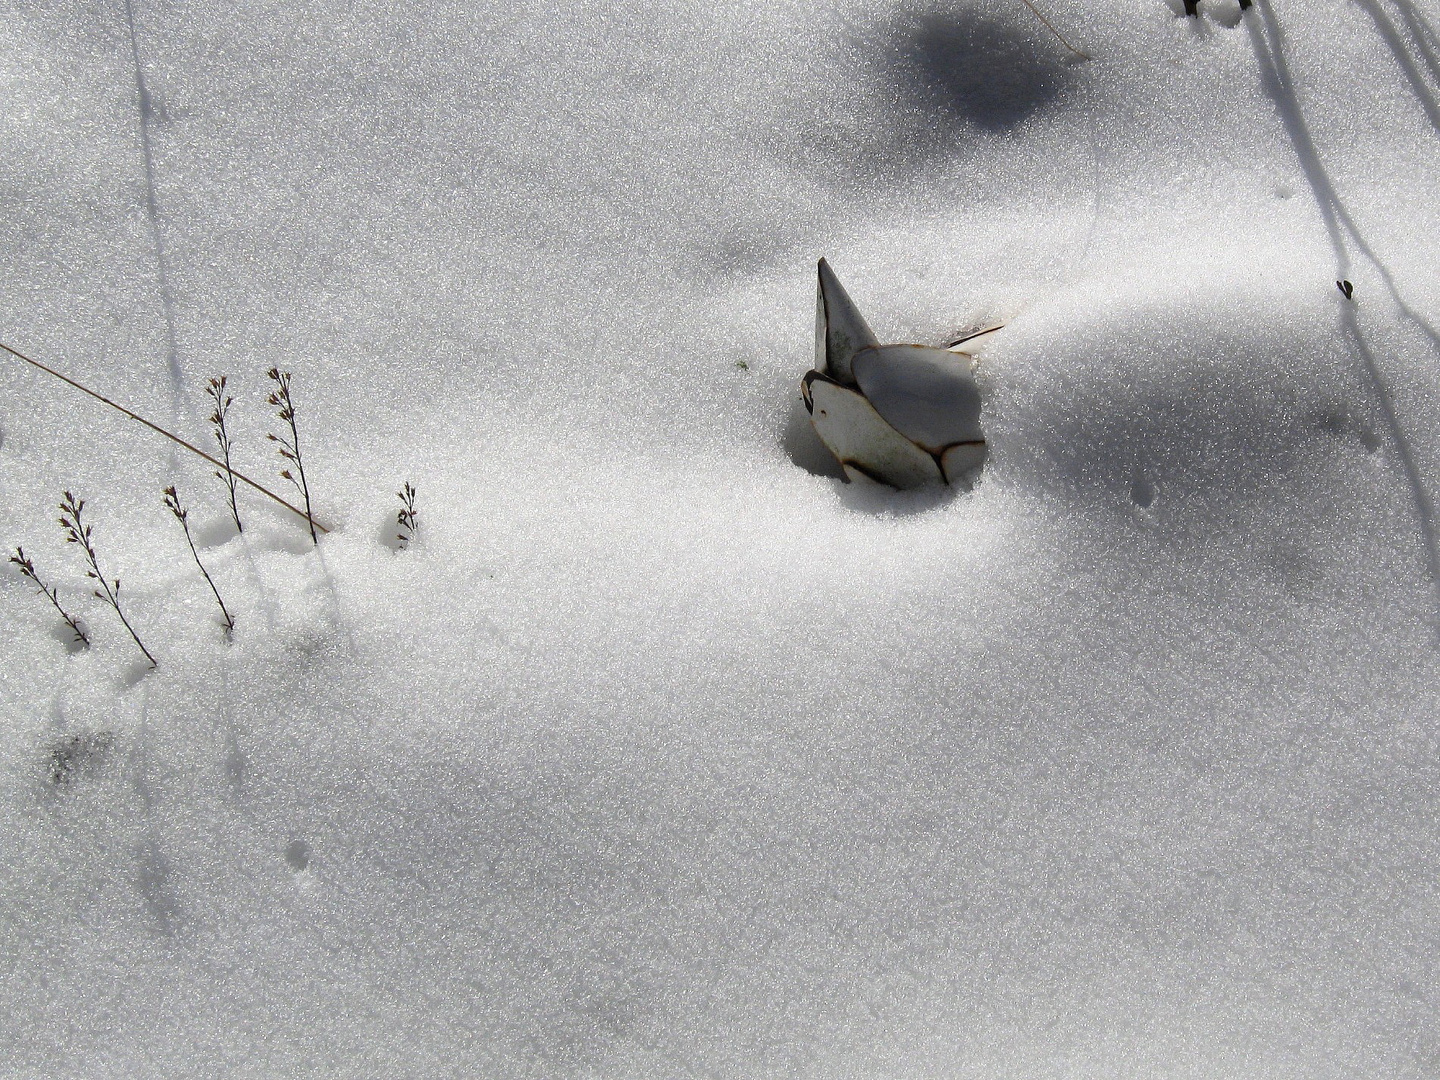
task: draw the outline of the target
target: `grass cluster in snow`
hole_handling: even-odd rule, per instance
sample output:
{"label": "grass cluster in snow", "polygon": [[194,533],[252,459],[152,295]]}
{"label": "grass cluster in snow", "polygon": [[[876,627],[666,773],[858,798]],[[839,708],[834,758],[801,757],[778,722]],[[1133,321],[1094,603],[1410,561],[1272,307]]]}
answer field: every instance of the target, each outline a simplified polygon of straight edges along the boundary
{"label": "grass cluster in snow", "polygon": [[[326,537],[240,490],[241,534],[211,467],[33,370],[7,366],[0,415],[0,543],[25,550],[92,631],[84,650],[16,566],[0,576],[0,1073],[16,1076],[1431,1076],[1440,1053],[1436,539],[1431,494],[1440,480],[1438,12],[1415,0],[1206,0],[1196,20],[1162,0],[1053,0],[1042,9],[1092,60],[1078,63],[1016,0],[577,4],[558,9],[463,3],[1,4],[0,337],[199,443],[209,440],[207,378],[229,371],[236,469],[275,480],[266,370],[294,371],[309,488]],[[812,345],[815,258],[827,256],[883,340],[931,343],[990,318],[1007,321],[979,358],[990,461],[975,492],[893,494],[838,482],[793,414]],[[63,490],[83,495],[101,559],[159,667],[152,674],[97,601],[53,519]],[[395,493],[411,480],[421,493],[415,542],[398,543]],[[196,555],[160,498],[171,484],[186,498]],[[235,620],[227,637],[197,556]]]}

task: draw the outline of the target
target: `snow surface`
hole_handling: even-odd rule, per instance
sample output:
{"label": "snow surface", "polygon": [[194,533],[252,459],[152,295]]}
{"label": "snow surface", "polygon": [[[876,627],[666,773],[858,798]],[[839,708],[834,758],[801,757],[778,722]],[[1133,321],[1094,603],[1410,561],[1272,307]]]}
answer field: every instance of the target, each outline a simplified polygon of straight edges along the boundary
{"label": "snow surface", "polygon": [[[45,375],[5,357],[0,439],[0,542],[23,547],[93,631],[93,648],[69,650],[57,615],[10,566],[0,579],[0,1074],[6,1077],[1429,1077],[1440,1074],[1440,603],[1434,496],[1440,485],[1440,7],[1424,0],[1207,0],[1197,21],[1161,0],[1045,0],[1041,8],[1092,60],[1071,57],[1018,0],[616,0],[565,4],[7,0],[0,4],[0,339],[208,446],[204,379],[226,371],[236,390],[237,467],[278,485],[264,369],[292,369],[307,467],[328,535],[315,551],[297,521],[248,496],[239,537],[205,464]],[[992,457],[974,494],[886,494],[833,478],[794,408],[812,353],[815,260],[826,255],[883,340],[928,343],[1002,317],[979,362]],[[161,667],[150,674],[53,521],[65,489],[85,497],[101,559]],[[159,491],[173,482],[192,509],[203,557],[239,623],[231,642]],[[395,551],[396,488],[419,487],[420,541]]]}

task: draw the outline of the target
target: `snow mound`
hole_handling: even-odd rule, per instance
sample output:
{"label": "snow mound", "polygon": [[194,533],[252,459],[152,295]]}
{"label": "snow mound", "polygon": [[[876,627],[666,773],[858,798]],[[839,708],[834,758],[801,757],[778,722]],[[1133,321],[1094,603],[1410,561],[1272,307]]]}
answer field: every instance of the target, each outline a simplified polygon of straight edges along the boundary
{"label": "snow mound", "polygon": [[[307,475],[327,534],[316,548],[295,516],[243,491],[240,533],[208,464],[10,357],[0,413],[0,531],[82,616],[94,644],[72,650],[56,612],[11,565],[0,577],[0,1037],[7,1076],[538,1076],[1430,1077],[1440,1053],[1437,485],[1440,481],[1440,156],[1438,19],[1410,0],[1255,4],[1053,0],[1038,6],[1091,60],[1070,54],[1018,0],[580,4],[557,10],[445,3],[0,5],[2,340],[208,448],[206,378],[230,375],[237,468],[280,489],[265,369],[291,370]],[[830,259],[881,340],[941,345],[969,326],[1006,322],[977,355],[989,461],[975,491],[893,493],[841,482],[795,411],[813,345],[814,265]],[[101,562],[160,667],[151,673],[53,523],[64,490],[85,497]],[[160,491],[173,482],[191,509],[198,554],[237,620],[230,636]],[[400,551],[395,491],[417,485],[418,538]]]}

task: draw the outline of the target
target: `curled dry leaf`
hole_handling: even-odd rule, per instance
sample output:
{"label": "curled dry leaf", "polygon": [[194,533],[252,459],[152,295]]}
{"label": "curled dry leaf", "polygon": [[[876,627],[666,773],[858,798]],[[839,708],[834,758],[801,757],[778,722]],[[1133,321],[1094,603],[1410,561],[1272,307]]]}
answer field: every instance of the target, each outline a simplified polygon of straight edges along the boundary
{"label": "curled dry leaf", "polygon": [[968,357],[950,350],[910,344],[882,345],[823,258],[818,267],[816,366],[802,380],[802,394],[816,432],[853,481],[861,476],[901,490],[942,483],[967,487],[986,457],[986,440],[980,424],[981,400]]}

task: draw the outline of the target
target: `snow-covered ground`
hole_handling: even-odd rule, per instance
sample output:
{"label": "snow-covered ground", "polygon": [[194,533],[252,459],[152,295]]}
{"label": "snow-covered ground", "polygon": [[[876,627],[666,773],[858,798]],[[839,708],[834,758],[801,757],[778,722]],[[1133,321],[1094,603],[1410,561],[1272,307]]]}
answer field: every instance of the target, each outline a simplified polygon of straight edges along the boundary
{"label": "snow-covered ground", "polygon": [[[616,0],[565,4],[3,0],[0,20],[0,339],[209,448],[207,377],[229,374],[238,469],[280,488],[266,368],[289,369],[322,539],[241,489],[242,535],[207,464],[52,378],[0,355],[0,544],[22,547],[94,638],[75,651],[56,612],[11,565],[0,576],[0,1068],[3,1077],[1428,1077],[1440,1070],[1440,274],[1440,5],[1417,0],[1206,0],[1197,21],[1162,0],[1045,0],[1040,8],[1090,60],[1074,58],[1018,0]],[[812,363],[815,259],[825,255],[883,340],[929,342],[998,317],[979,365],[992,458],[974,493],[894,493],[838,481],[798,409],[798,379]],[[101,563],[159,668],[151,673],[55,523],[65,490],[83,497]],[[160,490],[174,483],[237,627],[230,640]],[[396,551],[397,488],[418,486],[419,540]]]}

